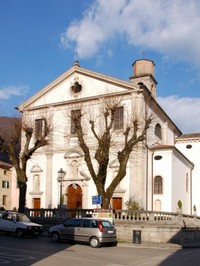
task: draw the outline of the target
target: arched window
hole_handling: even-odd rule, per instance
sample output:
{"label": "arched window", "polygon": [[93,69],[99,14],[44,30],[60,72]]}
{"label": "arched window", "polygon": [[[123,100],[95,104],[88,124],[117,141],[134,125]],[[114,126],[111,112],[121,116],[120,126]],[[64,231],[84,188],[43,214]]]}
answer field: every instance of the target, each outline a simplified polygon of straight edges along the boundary
{"label": "arched window", "polygon": [[163,181],[161,176],[156,176],[154,179],[154,194],[163,194]]}
{"label": "arched window", "polygon": [[160,139],[162,139],[162,129],[159,123],[157,123],[155,127],[155,135]]}

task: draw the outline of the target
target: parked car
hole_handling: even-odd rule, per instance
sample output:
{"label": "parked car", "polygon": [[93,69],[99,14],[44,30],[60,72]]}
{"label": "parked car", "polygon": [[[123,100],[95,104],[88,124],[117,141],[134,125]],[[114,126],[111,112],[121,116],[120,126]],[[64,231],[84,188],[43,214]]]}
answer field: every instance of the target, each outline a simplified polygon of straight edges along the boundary
{"label": "parked car", "polygon": [[21,238],[25,235],[35,236],[39,236],[43,231],[42,225],[35,223],[31,222],[29,218],[24,214],[10,211],[4,211],[0,213],[0,231],[2,231],[8,233],[12,233],[16,234],[17,237]]}
{"label": "parked car", "polygon": [[72,240],[70,241],[89,243],[91,247],[96,248],[100,247],[102,244],[109,243],[113,245],[117,245],[117,240],[116,231],[115,227],[107,220],[91,218],[74,218],[62,224],[59,224],[49,228],[49,236],[51,237],[52,241],[57,242],[61,240]]}

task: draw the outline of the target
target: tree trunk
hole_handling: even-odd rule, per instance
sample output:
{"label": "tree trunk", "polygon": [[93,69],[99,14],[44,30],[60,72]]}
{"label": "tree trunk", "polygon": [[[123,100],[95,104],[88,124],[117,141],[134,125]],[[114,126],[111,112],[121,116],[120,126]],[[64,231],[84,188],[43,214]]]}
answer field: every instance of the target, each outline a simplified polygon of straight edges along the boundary
{"label": "tree trunk", "polygon": [[23,182],[19,183],[19,208],[18,210],[20,213],[24,213],[26,204],[26,194],[27,186],[26,182]]}
{"label": "tree trunk", "polygon": [[110,209],[110,205],[111,205],[110,201],[111,197],[107,196],[107,194],[106,192],[104,196],[102,196],[102,201],[101,208],[104,209]]}
{"label": "tree trunk", "polygon": [[103,188],[101,183],[96,183],[96,187],[97,189],[98,195],[102,197],[102,201],[101,206],[102,209],[109,209],[110,207],[110,203],[111,205],[110,201],[112,196],[112,194],[103,190],[105,189]]}

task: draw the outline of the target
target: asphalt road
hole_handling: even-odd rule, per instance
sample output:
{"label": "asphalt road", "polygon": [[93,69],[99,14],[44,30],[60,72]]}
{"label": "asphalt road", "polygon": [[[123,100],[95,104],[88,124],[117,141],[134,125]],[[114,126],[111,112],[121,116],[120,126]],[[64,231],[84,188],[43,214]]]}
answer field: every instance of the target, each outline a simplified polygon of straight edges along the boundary
{"label": "asphalt road", "polygon": [[94,249],[87,245],[69,244],[65,242],[59,243],[54,243],[49,239],[45,237],[33,238],[27,238],[19,239],[13,236],[5,236],[4,234],[0,234],[0,265],[12,265],[19,266],[36,265],[45,266],[43,265],[54,266],[68,265],[71,266],[146,266],[144,265],[153,266],[159,265],[162,266],[196,266],[200,265],[200,248],[189,248],[185,249],[175,248],[144,248],[140,246],[136,247],[119,245],[116,247],[103,247],[98,249]]}

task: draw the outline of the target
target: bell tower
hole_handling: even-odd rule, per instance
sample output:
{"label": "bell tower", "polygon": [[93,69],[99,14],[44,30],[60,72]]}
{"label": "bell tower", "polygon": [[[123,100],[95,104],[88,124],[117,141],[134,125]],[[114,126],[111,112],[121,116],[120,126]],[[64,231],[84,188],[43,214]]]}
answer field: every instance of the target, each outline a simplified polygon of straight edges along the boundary
{"label": "bell tower", "polygon": [[154,77],[154,69],[155,65],[153,61],[146,59],[139,59],[141,60],[137,60],[132,64],[133,68],[133,76],[130,77],[130,81],[134,84],[141,85],[145,85],[147,88],[151,93],[154,98],[156,98],[156,88],[157,82]]}

